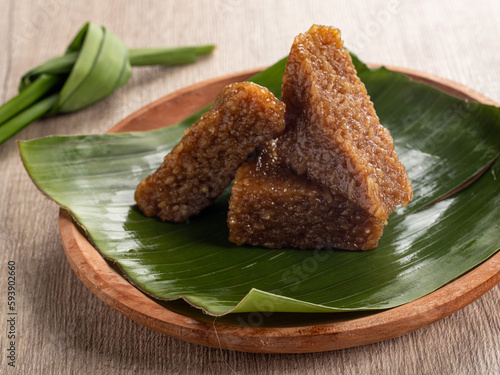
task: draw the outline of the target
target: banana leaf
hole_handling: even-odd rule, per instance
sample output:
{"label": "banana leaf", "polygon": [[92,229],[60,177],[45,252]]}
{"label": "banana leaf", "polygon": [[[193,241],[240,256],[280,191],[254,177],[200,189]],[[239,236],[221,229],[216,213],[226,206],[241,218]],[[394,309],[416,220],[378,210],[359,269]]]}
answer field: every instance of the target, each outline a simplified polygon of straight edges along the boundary
{"label": "banana leaf", "polygon": [[[175,224],[144,217],[135,206],[133,196],[137,183],[157,168],[164,156],[181,138],[185,129],[199,117],[199,112],[175,125],[154,131],[112,134],[52,137],[20,143],[21,156],[28,173],[41,191],[70,212],[102,255],[119,268],[133,284],[149,295],[162,300],[181,299],[211,315],[259,311],[316,313],[323,312],[359,312],[386,309],[410,302],[437,289],[476,266],[500,249],[500,191],[499,186],[500,162],[496,160],[500,152],[500,109],[458,99],[384,68],[371,69],[352,56],[360,77],[365,83],[383,125],[391,131],[400,159],[405,165],[414,189],[414,201],[404,208],[398,208],[390,217],[378,247],[373,250],[360,252],[332,249],[310,250],[282,249],[276,250],[247,246],[239,247],[229,242],[226,221],[229,188],[208,208],[188,223]],[[285,63],[285,58],[250,80],[268,87],[279,97]],[[481,176],[466,188],[462,188],[481,174]]]}

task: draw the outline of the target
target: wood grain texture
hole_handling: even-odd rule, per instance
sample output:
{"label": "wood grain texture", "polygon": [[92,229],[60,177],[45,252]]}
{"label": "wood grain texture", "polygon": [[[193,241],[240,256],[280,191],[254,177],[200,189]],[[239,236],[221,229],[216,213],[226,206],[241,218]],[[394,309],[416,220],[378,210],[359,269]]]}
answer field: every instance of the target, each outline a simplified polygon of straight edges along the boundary
{"label": "wood grain texture", "polygon": [[[197,82],[235,72],[271,64],[287,54],[294,36],[316,22],[341,28],[347,46],[364,60],[425,71],[463,84],[500,103],[500,77],[498,47],[500,3],[496,0],[474,1],[423,1],[343,0],[332,2],[312,0],[291,3],[283,0],[139,1],[130,2],[87,0],[0,0],[0,100],[15,95],[19,78],[29,69],[63,51],[80,26],[89,20],[105,25],[132,47],[216,43],[215,53],[194,65],[171,68],[136,68],[129,84],[101,103],[81,112],[40,121],[26,128],[13,139],[0,146],[0,281],[6,282],[5,270],[8,259],[18,264],[17,299],[19,315],[16,369],[7,368],[5,354],[0,355],[0,373],[25,374],[284,374],[500,374],[500,287],[496,286],[476,301],[450,316],[416,332],[379,343],[331,352],[303,354],[251,354],[209,348],[192,344],[163,335],[136,323],[110,308],[87,289],[74,273],[64,255],[57,225],[58,209],[38,192],[23,169],[15,141],[56,134],[102,133],[134,111],[171,92]],[[0,310],[2,352],[7,342],[5,334],[6,308],[2,302]],[[6,287],[0,287],[0,301],[6,301]]]}

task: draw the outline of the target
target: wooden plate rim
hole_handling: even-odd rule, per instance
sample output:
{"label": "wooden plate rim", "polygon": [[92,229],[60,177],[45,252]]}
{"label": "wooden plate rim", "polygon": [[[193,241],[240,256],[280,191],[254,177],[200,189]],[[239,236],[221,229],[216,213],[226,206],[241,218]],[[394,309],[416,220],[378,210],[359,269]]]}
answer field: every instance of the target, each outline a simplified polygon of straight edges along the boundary
{"label": "wooden plate rim", "polygon": [[[217,323],[215,318],[213,323],[197,320],[174,312],[162,306],[138,290],[111,267],[81,233],[67,210],[60,209],[59,226],[65,254],[73,270],[85,285],[103,301],[118,311],[137,322],[164,334],[189,342],[206,346],[237,351],[261,353],[302,353],[334,350],[368,344],[400,336],[424,327],[457,311],[474,301],[500,282],[500,253],[496,254],[477,267],[436,291],[410,303],[365,317],[334,323],[287,328],[242,327]],[[199,92],[231,82],[242,81],[263,69],[254,69],[201,82],[184,88],[157,100],[133,113],[111,128],[109,132],[135,131],[145,115],[166,105],[184,105],[186,99],[190,107],[201,109],[212,100],[218,90],[213,90],[200,97]],[[458,83],[429,74],[398,67],[388,67],[394,71],[404,73],[414,80],[430,84],[452,95],[499,106],[490,99]],[[170,124],[148,124],[149,130]]]}

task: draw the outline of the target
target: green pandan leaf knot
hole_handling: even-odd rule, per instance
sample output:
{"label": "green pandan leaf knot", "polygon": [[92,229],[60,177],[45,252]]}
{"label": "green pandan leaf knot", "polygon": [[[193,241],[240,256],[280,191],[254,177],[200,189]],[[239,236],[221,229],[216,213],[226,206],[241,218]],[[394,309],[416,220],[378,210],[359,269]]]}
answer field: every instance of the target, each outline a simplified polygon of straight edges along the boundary
{"label": "green pandan leaf knot", "polygon": [[0,144],[8,139],[30,123],[47,114],[51,115],[76,111],[89,106],[109,96],[118,88],[125,85],[131,77],[131,66],[156,65],[173,65],[193,63],[199,55],[207,54],[214,50],[214,45],[188,47],[166,48],[129,49],[117,36],[104,27],[90,22],[82,27],[69,46],[65,54],[51,59],[28,72],[21,78],[18,95],[0,107]]}

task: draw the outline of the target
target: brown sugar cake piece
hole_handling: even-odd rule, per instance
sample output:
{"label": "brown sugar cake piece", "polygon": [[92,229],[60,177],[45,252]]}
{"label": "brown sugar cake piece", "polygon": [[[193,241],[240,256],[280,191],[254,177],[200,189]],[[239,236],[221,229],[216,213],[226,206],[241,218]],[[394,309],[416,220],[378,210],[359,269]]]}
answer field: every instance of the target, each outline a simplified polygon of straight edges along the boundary
{"label": "brown sugar cake piece", "polygon": [[309,31],[296,37],[290,51],[283,80],[282,93],[282,100],[286,105],[286,128],[278,143],[278,151],[287,165],[299,174],[305,174],[312,180],[330,188],[332,192],[338,192],[373,215],[385,220],[398,204],[406,205],[413,198],[411,184],[404,168],[394,150],[393,140],[388,130],[382,126],[364,85],[358,77],[349,53],[344,49],[339,29],[314,25]]}
{"label": "brown sugar cake piece", "polygon": [[279,163],[275,150],[269,144],[256,158],[242,164],[236,174],[232,188],[228,214],[229,240],[238,245],[247,244],[272,248],[288,247],[310,249],[327,247],[351,250],[367,250],[376,247],[383,232],[385,221],[373,216],[338,193],[333,193],[328,189],[312,182],[303,175],[298,175]]}
{"label": "brown sugar cake piece", "polygon": [[257,146],[279,135],[284,130],[284,105],[268,89],[249,82],[242,82],[226,86],[219,95],[210,109],[198,121],[185,131],[185,135],[165,158],[162,164],[156,171],[141,182],[136,189],[135,198],[139,208],[146,216],[155,216],[168,221],[181,222],[198,213],[213,202],[231,182],[238,168],[254,150]]}

